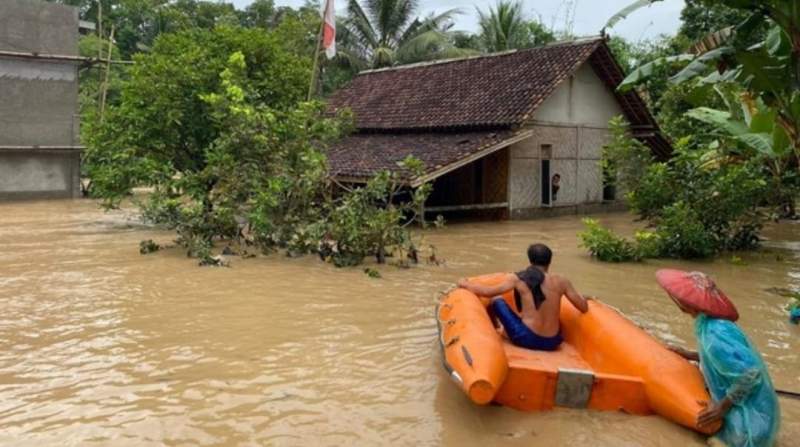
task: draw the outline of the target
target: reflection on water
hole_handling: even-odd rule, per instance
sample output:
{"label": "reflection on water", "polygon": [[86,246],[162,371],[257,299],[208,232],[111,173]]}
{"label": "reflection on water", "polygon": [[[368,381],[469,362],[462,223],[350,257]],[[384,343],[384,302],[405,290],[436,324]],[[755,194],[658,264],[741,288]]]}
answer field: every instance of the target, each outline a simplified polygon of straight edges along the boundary
{"label": "reflection on water", "polygon": [[[103,214],[89,201],[0,204],[0,445],[398,445],[509,446],[586,444],[611,446],[704,445],[701,437],[659,418],[569,410],[530,415],[499,407],[475,407],[448,379],[441,369],[432,310],[438,293],[462,276],[519,269],[525,262],[524,248],[532,241],[543,241],[555,249],[554,269],[569,275],[580,290],[603,297],[660,338],[693,344],[691,321],[678,312],[659,290],[652,273],[665,265],[709,271],[740,307],[741,323],[762,351],[777,387],[800,390],[800,329],[789,325],[782,307],[786,300],[769,289],[800,287],[800,225],[786,223],[769,230],[766,250],[743,256],[746,266],[724,259],[711,263],[652,263],[619,266],[593,262],[576,244],[581,221],[574,217],[525,222],[458,224],[426,235],[427,241],[436,245],[447,264],[404,270],[380,266],[383,279],[373,280],[357,269],[335,269],[311,257],[292,259],[275,256],[246,260],[233,259],[233,268],[199,268],[177,249],[146,256],[138,255],[138,240],[151,239],[168,244],[172,235],[137,225],[122,213]],[[783,401],[781,444],[788,447],[800,434],[800,402]],[[630,217],[613,214],[600,219],[620,231],[633,231]]]}

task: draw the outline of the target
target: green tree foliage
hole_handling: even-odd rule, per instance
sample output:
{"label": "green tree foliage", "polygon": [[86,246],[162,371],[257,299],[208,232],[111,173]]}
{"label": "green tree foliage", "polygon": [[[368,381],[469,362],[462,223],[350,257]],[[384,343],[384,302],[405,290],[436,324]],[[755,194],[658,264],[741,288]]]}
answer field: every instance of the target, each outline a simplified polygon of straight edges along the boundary
{"label": "green tree foliage", "polygon": [[681,12],[681,18],[682,24],[680,29],[680,33],[692,41],[697,41],[702,39],[712,33],[743,22],[750,15],[745,11],[729,7],[720,2],[707,2],[703,0],[685,0],[685,5]]}
{"label": "green tree foliage", "polygon": [[[288,8],[275,9],[273,0],[256,0],[242,10],[237,10],[231,1],[199,0],[99,0],[60,0],[47,0],[78,7],[80,18],[97,24],[99,37],[107,38],[113,25],[115,29],[115,40],[122,58],[129,59],[137,52],[148,51],[159,34],[175,32],[192,28],[211,29],[220,25],[230,26],[238,24],[249,27],[274,28],[279,22],[283,13],[289,11],[301,11],[305,9],[316,9],[314,5],[308,5],[295,10]],[[102,19],[98,16],[102,10]]]}
{"label": "green tree foliage", "polygon": [[716,140],[714,127],[691,117],[689,112],[698,106],[717,107],[724,107],[725,103],[716,93],[688,84],[667,85],[656,104],[657,112],[656,118],[662,130],[674,140],[685,140],[690,147],[701,148],[707,147]]}
{"label": "green tree foliage", "polygon": [[454,31],[452,34],[452,40],[455,47],[471,51],[478,52],[482,51],[482,44],[480,36],[477,34],[472,34],[467,32],[461,31]]}
{"label": "green tree foliage", "polygon": [[276,25],[277,15],[277,11],[273,0],[253,0],[240,14],[240,21],[243,26],[252,27],[260,27],[266,29],[272,28]]}
{"label": "green tree foliage", "polygon": [[608,185],[619,186],[626,191],[632,191],[640,184],[643,174],[647,168],[653,161],[653,157],[649,148],[639,141],[630,137],[630,129],[628,123],[621,117],[615,117],[609,123],[611,137],[608,143],[603,146],[603,157],[601,163],[605,179],[604,183]]}
{"label": "green tree foliage", "polygon": [[[82,122],[85,124],[95,119],[99,104],[99,100],[105,79],[106,64],[95,64],[90,67],[86,67],[80,70],[79,87],[79,108]],[[120,52],[117,46],[109,43],[107,39],[101,39],[96,35],[92,34],[79,37],[79,52],[80,56],[104,59],[108,58],[109,47],[111,51],[111,59],[120,60]],[[112,65],[109,69],[108,83],[106,97],[107,103],[115,103],[118,99],[122,80],[125,75],[125,68],[118,65]]]}
{"label": "green tree foliage", "polygon": [[[98,194],[114,203],[133,186],[144,181],[158,185],[161,181],[171,184],[173,175],[182,176],[201,172],[207,167],[207,150],[219,137],[224,127],[214,115],[211,105],[203,98],[204,94],[219,92],[222,88],[220,73],[226,68],[229,55],[241,52],[248,67],[246,90],[250,101],[267,104],[275,109],[284,111],[293,106],[304,96],[310,61],[295,56],[285,49],[277,36],[253,29],[219,28],[213,31],[196,29],[160,36],[150,54],[136,56],[136,64],[130,69],[130,80],[123,86],[120,106],[109,108],[105,125],[92,129],[87,161]],[[154,178],[153,168],[157,166],[160,171]]]}
{"label": "green tree foliage", "polygon": [[350,66],[377,68],[412,62],[464,55],[464,51],[454,47],[450,33],[453,16],[459,12],[455,10],[448,10],[440,14],[422,18],[416,16],[419,6],[418,0],[379,0],[366,2],[363,7],[357,0],[348,0],[348,15],[337,28],[337,35],[340,45],[337,50]]}
{"label": "green tree foliage", "polygon": [[480,32],[478,36],[484,50],[490,52],[496,52],[514,49],[529,48],[546,44],[555,40],[555,35],[539,22],[527,18],[523,11],[523,5],[521,1],[501,0],[486,12],[478,10]]}
{"label": "green tree foliage", "polygon": [[632,43],[618,37],[611,38],[609,45],[624,70],[630,74],[629,79],[636,79],[637,90],[656,115],[660,112],[660,102],[661,98],[671,86],[668,81],[669,74],[685,66],[686,61],[691,58],[687,56],[680,56],[690,44],[689,40],[680,35],[674,37],[662,36],[653,39]]}

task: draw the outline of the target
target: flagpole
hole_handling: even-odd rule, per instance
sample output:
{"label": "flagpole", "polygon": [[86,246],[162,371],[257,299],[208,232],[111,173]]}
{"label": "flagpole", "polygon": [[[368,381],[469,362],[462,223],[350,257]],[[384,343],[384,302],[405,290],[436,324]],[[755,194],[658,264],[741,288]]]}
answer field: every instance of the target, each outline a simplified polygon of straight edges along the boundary
{"label": "flagpole", "polygon": [[307,102],[311,100],[314,90],[315,83],[317,76],[319,55],[321,51],[321,47],[323,35],[323,32],[325,21],[324,13],[321,19],[321,21],[313,62],[311,77],[307,98]]}

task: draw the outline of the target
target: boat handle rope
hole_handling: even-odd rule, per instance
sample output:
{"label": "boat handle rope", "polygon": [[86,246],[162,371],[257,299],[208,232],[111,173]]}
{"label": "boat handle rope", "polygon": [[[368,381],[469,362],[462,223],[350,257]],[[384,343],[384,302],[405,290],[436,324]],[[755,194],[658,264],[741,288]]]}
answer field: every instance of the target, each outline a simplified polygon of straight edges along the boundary
{"label": "boat handle rope", "polygon": [[471,367],[473,366],[473,360],[470,354],[465,345],[461,345],[462,351],[462,353],[468,365]]}
{"label": "boat handle rope", "polygon": [[457,285],[451,285],[446,289],[438,292],[440,296],[447,295],[451,292],[459,288]]}

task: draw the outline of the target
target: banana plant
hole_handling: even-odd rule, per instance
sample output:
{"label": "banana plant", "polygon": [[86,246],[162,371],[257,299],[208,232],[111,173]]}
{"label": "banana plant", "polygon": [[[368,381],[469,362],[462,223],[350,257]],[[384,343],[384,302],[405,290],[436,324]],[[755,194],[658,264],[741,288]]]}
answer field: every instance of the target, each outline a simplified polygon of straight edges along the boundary
{"label": "banana plant", "polygon": [[790,169],[793,162],[793,146],[784,129],[777,120],[777,109],[769,107],[760,99],[752,97],[746,91],[739,94],[740,101],[738,105],[740,109],[736,111],[736,104],[730,104],[731,112],[701,107],[690,110],[688,116],[713,126],[719,138],[713,151],[719,157],[750,160],[759,159],[763,161],[763,165],[769,172],[773,186],[773,202],[783,206],[787,215],[794,215],[794,202],[790,188],[786,188],[786,183],[793,183],[797,174]]}
{"label": "banana plant", "polygon": [[[750,16],[735,28],[714,33],[714,39],[704,39],[703,45],[693,45],[694,50],[703,49],[696,54],[689,53],[656,60],[633,71],[619,86],[622,91],[632,88],[651,77],[657,67],[669,64],[689,62],[686,66],[669,80],[673,83],[695,82],[698,88],[712,89],[722,83],[732,83],[741,87],[750,103],[765,107],[780,131],[759,129],[736,136],[739,141],[757,151],[781,154],[785,149],[783,141],[788,141],[788,155],[800,160],[800,0],[706,0],[710,3],[720,3],[730,7],[750,11]],[[771,25],[766,39],[755,45],[748,44],[748,37],[765,20]],[[717,124],[723,124],[721,113],[711,114],[709,110],[698,110],[691,116]]]}

